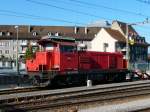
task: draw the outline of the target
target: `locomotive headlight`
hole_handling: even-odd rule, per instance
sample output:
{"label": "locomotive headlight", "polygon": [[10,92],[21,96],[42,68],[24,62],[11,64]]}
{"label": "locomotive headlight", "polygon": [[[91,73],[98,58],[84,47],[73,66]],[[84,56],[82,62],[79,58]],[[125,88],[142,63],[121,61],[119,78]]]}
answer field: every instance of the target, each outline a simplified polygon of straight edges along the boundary
{"label": "locomotive headlight", "polygon": [[58,65],[54,65],[54,68],[57,69],[61,66]]}

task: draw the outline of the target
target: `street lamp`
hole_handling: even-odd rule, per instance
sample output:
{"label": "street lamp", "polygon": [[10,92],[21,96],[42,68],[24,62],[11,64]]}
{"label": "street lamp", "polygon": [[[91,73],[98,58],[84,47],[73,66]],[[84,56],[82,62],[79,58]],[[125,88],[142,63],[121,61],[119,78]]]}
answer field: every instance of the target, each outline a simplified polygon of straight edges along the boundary
{"label": "street lamp", "polygon": [[19,75],[19,69],[18,56],[18,36],[19,30],[19,26],[15,26],[16,32],[16,45],[17,43],[16,48],[16,67],[17,75]]}

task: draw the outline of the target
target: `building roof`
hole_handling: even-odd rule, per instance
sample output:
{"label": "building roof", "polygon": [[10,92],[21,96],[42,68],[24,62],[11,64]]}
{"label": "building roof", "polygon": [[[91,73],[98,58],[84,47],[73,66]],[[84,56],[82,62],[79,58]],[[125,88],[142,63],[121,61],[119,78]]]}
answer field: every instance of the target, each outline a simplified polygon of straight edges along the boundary
{"label": "building roof", "polygon": [[115,39],[121,42],[126,42],[126,40],[125,36],[122,35],[118,30],[114,30],[110,28],[105,28],[106,31]]}
{"label": "building roof", "polygon": [[[124,34],[126,34],[126,25],[128,24],[120,21],[115,20],[115,21],[112,22],[117,22],[119,25]],[[131,25],[128,25],[128,32],[134,34],[138,35],[138,34],[135,30]]]}
{"label": "building roof", "polygon": [[[99,27],[86,27],[70,26],[33,26],[23,25],[19,25],[19,39],[39,39],[44,36],[49,34],[54,35],[56,34],[54,33],[58,33],[60,35],[58,36],[63,36],[72,37],[78,40],[89,40],[89,41],[93,39],[95,36],[95,34],[97,34],[101,28]],[[15,25],[0,25],[0,33],[2,33],[2,35],[0,35],[0,39],[11,39],[16,38],[16,32]]]}

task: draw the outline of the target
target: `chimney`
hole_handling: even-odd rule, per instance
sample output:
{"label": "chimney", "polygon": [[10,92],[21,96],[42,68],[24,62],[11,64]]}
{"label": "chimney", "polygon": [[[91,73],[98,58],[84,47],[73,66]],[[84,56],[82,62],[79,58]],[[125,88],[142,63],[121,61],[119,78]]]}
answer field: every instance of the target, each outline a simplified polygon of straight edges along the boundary
{"label": "chimney", "polygon": [[77,32],[77,27],[75,25],[74,30],[75,35]]}
{"label": "chimney", "polygon": [[88,30],[86,26],[85,28],[85,34],[89,33],[88,32]]}
{"label": "chimney", "polygon": [[28,33],[32,32],[31,31],[31,28],[29,24],[28,26]]}

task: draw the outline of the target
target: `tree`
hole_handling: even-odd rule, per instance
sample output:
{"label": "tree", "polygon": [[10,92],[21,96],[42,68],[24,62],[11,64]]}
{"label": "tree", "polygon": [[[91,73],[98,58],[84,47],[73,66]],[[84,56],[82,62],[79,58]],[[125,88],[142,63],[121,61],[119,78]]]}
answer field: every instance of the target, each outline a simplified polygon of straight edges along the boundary
{"label": "tree", "polygon": [[25,60],[30,59],[34,58],[33,57],[33,51],[31,46],[30,46],[26,49],[25,56]]}

